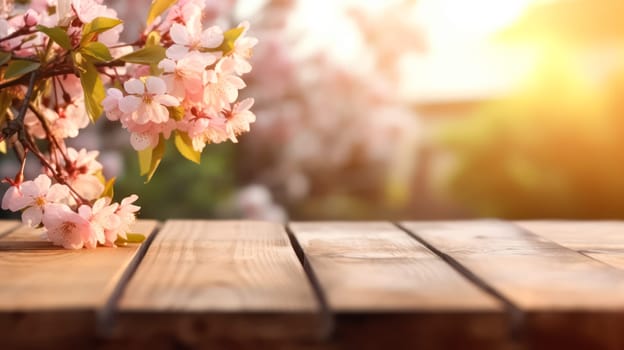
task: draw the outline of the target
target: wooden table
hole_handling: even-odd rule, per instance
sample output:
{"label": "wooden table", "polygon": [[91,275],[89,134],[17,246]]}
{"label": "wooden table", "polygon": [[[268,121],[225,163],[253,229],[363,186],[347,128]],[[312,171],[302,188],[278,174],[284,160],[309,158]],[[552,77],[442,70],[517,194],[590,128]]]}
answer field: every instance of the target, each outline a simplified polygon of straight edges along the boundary
{"label": "wooden table", "polygon": [[257,349],[624,349],[624,222],[535,221],[531,222],[477,221],[388,223],[384,222],[337,222],[291,223],[287,227],[266,222],[173,220],[164,222],[140,221],[134,229],[149,236],[143,245],[75,251],[58,249],[39,239],[39,232],[14,222],[0,221],[0,349],[33,348],[166,349],[170,348]]}

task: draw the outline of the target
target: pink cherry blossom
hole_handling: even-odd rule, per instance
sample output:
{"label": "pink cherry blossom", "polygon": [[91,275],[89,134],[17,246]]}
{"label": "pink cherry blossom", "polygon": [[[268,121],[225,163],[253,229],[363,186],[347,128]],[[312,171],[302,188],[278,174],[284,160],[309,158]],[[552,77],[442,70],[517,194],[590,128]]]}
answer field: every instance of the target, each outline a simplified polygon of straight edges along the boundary
{"label": "pink cherry blossom", "polygon": [[203,150],[207,143],[219,143],[227,141],[229,138],[226,125],[227,121],[221,113],[214,113],[209,109],[202,110],[194,109],[191,112],[186,114],[183,120],[178,123],[178,128],[183,131],[186,132],[191,139],[194,149],[199,152]]}
{"label": "pink cherry blossom", "polygon": [[119,89],[113,88],[107,89],[107,97],[103,100],[102,104],[107,118],[112,121],[118,121],[123,114],[123,112],[119,108],[119,102],[123,97],[123,93]]}
{"label": "pink cherry blossom", "polygon": [[131,119],[138,124],[144,124],[151,121],[155,123],[165,123],[169,118],[169,113],[166,107],[174,107],[179,105],[179,100],[168,94],[166,84],[162,79],[152,76],[147,78],[145,83],[137,79],[130,79],[124,85],[125,90],[129,95],[122,98],[119,102],[119,109],[126,114],[131,114]]}
{"label": "pink cherry blossom", "polygon": [[140,209],[140,207],[133,204],[138,198],[138,196],[134,194],[123,199],[114,213],[117,218],[117,220],[113,226],[105,230],[105,245],[112,246],[119,236],[124,239],[127,239],[127,234],[136,220],[136,214]]}
{"label": "pink cherry blossom", "polygon": [[100,179],[99,174],[102,170],[102,165],[96,159],[99,154],[99,151],[88,151],[84,148],[79,151],[68,146],[66,155],[70,163],[65,165],[65,170],[67,173],[67,182],[83,197],[88,200],[93,200],[98,198],[104,190],[104,186]]}
{"label": "pink cherry blossom", "polygon": [[246,37],[245,35],[249,28],[249,22],[242,22],[238,27],[244,28],[243,33],[237,39],[234,44],[234,49],[231,54],[233,59],[235,63],[234,68],[237,74],[241,75],[244,74],[249,73],[252,69],[251,65],[248,60],[252,57],[252,50],[254,46],[258,43],[258,39],[253,37]]}
{"label": "pink cherry blossom", "polygon": [[42,174],[33,180],[22,183],[19,188],[7,193],[3,199],[2,207],[15,211],[25,209],[22,215],[22,220],[24,224],[34,227],[39,225],[43,214],[49,204],[62,202],[68,200],[69,196],[69,190],[67,186],[59,184],[52,184],[51,179],[46,175]]}
{"label": "pink cherry blossom", "polygon": [[253,98],[248,98],[238,103],[234,104],[231,110],[225,110],[223,113],[227,121],[226,126],[228,135],[233,142],[237,142],[237,136],[250,130],[250,124],[256,121],[256,117],[249,109],[253,106],[254,102]]}
{"label": "pink cherry blossom", "polygon": [[13,212],[17,212],[26,206],[23,204],[24,198],[22,194],[20,188],[22,186],[17,184],[10,187],[5,193],[2,200],[2,210],[9,210]]}
{"label": "pink cherry blossom", "polygon": [[203,72],[205,67],[198,55],[190,55],[176,62],[170,59],[165,59],[159,63],[159,67],[164,71],[162,79],[166,82],[168,89],[172,95],[181,99],[187,98],[192,101],[201,101],[203,90]]}
{"label": "pink cherry blossom", "polygon": [[[196,25],[195,22],[190,22],[185,26],[175,22],[170,29],[170,34],[174,43],[166,52],[168,58],[175,60],[179,60],[185,57],[191,52],[199,54],[205,58],[205,60],[214,62],[217,57],[214,53],[205,52],[201,52],[202,49],[218,48],[222,43],[224,38],[222,29],[217,26],[210,27],[202,32],[201,25]],[[206,65],[213,64],[208,62]]]}
{"label": "pink cherry blossom", "polygon": [[208,83],[205,88],[204,93],[204,103],[213,106],[217,111],[230,106],[228,104],[235,102],[238,97],[238,90],[243,89],[246,85],[244,81],[235,74],[235,61],[230,58],[222,58],[216,65],[215,69],[207,71],[205,79]]}
{"label": "pink cherry blossom", "polygon": [[47,207],[44,215],[42,221],[46,229],[47,238],[55,245],[61,246],[67,249],[96,248],[98,240],[93,227],[88,219],[73,211],[67,205],[61,204],[52,204]]}
{"label": "pink cherry blossom", "polygon": [[[89,23],[98,17],[103,17],[107,18],[118,19],[118,15],[116,11],[102,4],[101,1],[93,0],[71,0],[71,8],[75,11],[76,15],[82,23]],[[120,35],[123,30],[123,26],[121,24],[113,28],[98,35],[98,41],[103,43],[108,46],[113,46],[118,43]]]}
{"label": "pink cherry blossom", "polygon": [[79,207],[78,212],[82,217],[88,219],[92,227],[93,233],[98,243],[105,244],[108,242],[107,236],[104,232],[113,230],[121,224],[121,220],[119,216],[115,214],[120,204],[116,203],[110,204],[111,198],[105,197],[97,200],[92,206],[84,205]]}
{"label": "pink cherry blossom", "polygon": [[41,16],[36,11],[32,9],[28,9],[26,13],[24,15],[24,21],[25,25],[29,27],[36,26],[39,22],[41,20]]}
{"label": "pink cherry blossom", "polygon": [[[79,130],[89,126],[89,120],[84,107],[84,100],[81,98],[68,105],[58,108],[58,112],[50,109],[41,109],[41,114],[45,119],[53,134],[59,138],[73,138],[78,136]],[[42,139],[46,138],[46,133],[40,121],[34,113],[29,111],[26,115],[24,121],[35,137]]]}

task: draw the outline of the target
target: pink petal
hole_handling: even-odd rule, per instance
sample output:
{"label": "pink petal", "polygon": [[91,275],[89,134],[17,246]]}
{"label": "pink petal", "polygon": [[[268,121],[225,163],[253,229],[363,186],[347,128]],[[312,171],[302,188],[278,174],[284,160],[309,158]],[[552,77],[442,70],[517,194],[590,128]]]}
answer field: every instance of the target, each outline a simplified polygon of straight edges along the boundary
{"label": "pink petal", "polygon": [[142,133],[132,133],[130,140],[132,146],[135,150],[139,151],[154,147],[158,141],[158,134]]}
{"label": "pink petal", "polygon": [[254,99],[252,98],[246,98],[240,102],[234,107],[234,111],[237,112],[241,112],[247,110],[248,110],[252,107],[254,103]]}
{"label": "pink petal", "polygon": [[181,45],[189,45],[190,43],[190,39],[189,34],[187,28],[182,25],[178,23],[174,23],[171,27],[170,31],[170,35],[172,39],[176,44]]}
{"label": "pink petal", "polygon": [[131,79],[124,83],[124,89],[125,89],[127,93],[132,94],[143,95],[145,92],[145,85],[140,80],[136,79]]}
{"label": "pink petal", "polygon": [[115,99],[119,99],[123,97],[123,94],[119,89],[115,88],[109,88],[107,91],[107,97],[109,97]]}
{"label": "pink petal", "polygon": [[251,64],[247,61],[246,60],[241,58],[237,58],[236,60],[235,58],[236,65],[235,69],[238,74],[245,74],[251,72],[252,68]]}
{"label": "pink petal", "polygon": [[[180,104],[179,100],[175,97],[170,95],[162,94],[163,95],[158,95],[154,97],[154,101],[162,105],[168,106],[171,107],[179,106]],[[168,114],[167,117],[168,119]]]}
{"label": "pink petal", "polygon": [[167,49],[166,52],[166,56],[169,58],[174,60],[178,60],[182,59],[189,53],[189,49],[187,47],[180,45],[173,45]]}
{"label": "pink petal", "polygon": [[152,119],[150,119],[156,123],[165,123],[169,118],[169,112],[166,107],[160,104],[156,103],[152,103],[151,106]]}
{"label": "pink petal", "polygon": [[166,86],[165,82],[161,79],[156,77],[151,76],[147,78],[146,83],[147,91],[152,94],[159,95],[165,94],[166,92]]}
{"label": "pink petal", "polygon": [[41,222],[42,218],[42,211],[40,207],[36,206],[32,206],[25,210],[22,214],[22,222],[26,225],[31,226],[29,227],[34,227],[38,226]]}
{"label": "pink petal", "polygon": [[39,187],[33,182],[35,181],[27,181],[21,184],[21,191],[22,195],[31,199],[35,197],[37,197],[41,195],[41,193]]}
{"label": "pink petal", "polygon": [[246,86],[245,82],[239,77],[235,76],[232,75],[225,78],[227,82],[228,83],[232,85],[239,90],[245,88]]}
{"label": "pink petal", "polygon": [[69,197],[69,189],[67,186],[59,184],[55,184],[50,187],[50,188],[46,196],[46,201],[50,203],[59,202],[60,202]]}
{"label": "pink petal", "polygon": [[127,113],[127,114],[135,112],[139,109],[142,104],[143,99],[136,96],[130,95],[123,98],[119,101],[119,108],[123,113]]}
{"label": "pink petal", "polygon": [[225,84],[220,84],[222,85],[223,93],[224,93],[226,98],[229,103],[233,103],[238,97],[238,89],[236,89],[236,87],[231,84],[223,83]]}
{"label": "pink petal", "polygon": [[208,48],[214,48],[218,47],[223,43],[224,37],[222,29],[218,26],[212,26],[204,31],[201,35],[201,43],[203,47]]}
{"label": "pink petal", "polygon": [[20,191],[17,186],[11,186],[6,192],[2,200],[2,210],[9,210],[15,212],[24,208],[31,199],[25,199]]}
{"label": "pink petal", "polygon": [[51,185],[51,180],[48,176],[44,174],[40,174],[38,177],[33,180],[33,181],[38,188],[40,193],[42,194],[47,192]]}
{"label": "pink petal", "polygon": [[163,69],[164,72],[168,73],[172,73],[174,72],[176,68],[176,62],[170,59],[164,59],[159,63],[158,67],[162,69]]}

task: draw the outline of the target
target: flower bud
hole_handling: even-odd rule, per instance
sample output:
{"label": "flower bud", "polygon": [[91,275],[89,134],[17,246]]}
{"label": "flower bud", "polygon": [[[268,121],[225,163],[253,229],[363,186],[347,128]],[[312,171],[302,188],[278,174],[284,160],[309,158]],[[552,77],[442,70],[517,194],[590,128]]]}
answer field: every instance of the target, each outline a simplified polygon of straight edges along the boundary
{"label": "flower bud", "polygon": [[24,22],[27,27],[30,27],[35,26],[39,23],[40,17],[40,16],[37,12],[32,9],[29,9],[24,15]]}

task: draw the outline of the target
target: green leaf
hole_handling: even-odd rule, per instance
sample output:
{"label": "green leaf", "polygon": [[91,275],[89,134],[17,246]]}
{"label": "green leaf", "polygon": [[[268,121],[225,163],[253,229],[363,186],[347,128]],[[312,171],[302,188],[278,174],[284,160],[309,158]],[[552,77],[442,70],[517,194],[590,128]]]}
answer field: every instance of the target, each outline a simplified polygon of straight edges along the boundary
{"label": "green leaf", "polygon": [[121,57],[118,59],[128,63],[142,64],[149,65],[156,64],[163,60],[166,56],[166,49],[161,46],[147,46],[144,48],[136,51],[127,55]]}
{"label": "green leaf", "polygon": [[[87,58],[81,57],[79,65],[79,69],[81,70],[80,79],[82,87],[84,91],[85,107],[90,118],[94,123],[102,115],[103,111],[102,103],[105,97],[106,93],[98,71],[92,61]],[[76,57],[81,56],[77,54]]]}
{"label": "green leaf", "polygon": [[224,38],[223,42],[219,47],[215,49],[211,49],[210,51],[221,51],[224,55],[228,55],[234,50],[235,46],[235,42],[243,33],[245,29],[244,27],[237,27],[227,30],[224,34]]}
{"label": "green leaf", "polygon": [[146,236],[142,234],[136,233],[126,233],[126,239],[120,237],[119,236],[115,242],[116,245],[125,245],[131,243],[141,243],[145,241],[146,240]]}
{"label": "green leaf", "polygon": [[150,171],[151,166],[153,149],[148,148],[140,151],[137,151],[139,163],[140,173],[141,176],[148,174]]}
{"label": "green leaf", "polygon": [[104,17],[97,17],[91,22],[84,25],[82,33],[83,35],[81,42],[81,45],[88,42],[92,41],[95,37],[95,35],[109,30],[124,22],[122,20]]}
{"label": "green leaf", "polygon": [[10,60],[12,56],[11,53],[5,52],[0,52],[0,65],[4,65],[5,64]]}
{"label": "green leaf", "polygon": [[34,71],[40,67],[40,63],[31,61],[21,60],[15,60],[10,62],[5,73],[4,79],[9,79],[19,77]]}
{"label": "green leaf", "polygon": [[46,27],[40,25],[36,27],[39,31],[44,33],[53,41],[63,48],[67,50],[71,50],[71,41],[65,29],[58,27]]}
{"label": "green leaf", "polygon": [[201,153],[197,151],[193,148],[192,142],[188,134],[181,132],[175,132],[175,144],[177,149],[181,155],[190,160],[200,165]]}
{"label": "green leaf", "polygon": [[148,149],[138,152],[139,159],[140,173],[142,175],[146,175],[147,177],[145,183],[147,183],[151,180],[157,169],[164,155],[165,151],[165,145],[166,143],[163,137],[161,135],[158,145],[153,149]]}
{"label": "green leaf", "polygon": [[101,198],[105,197],[112,198],[110,199],[114,198],[114,184],[116,180],[115,176],[106,182],[104,190],[102,193]]}
{"label": "green leaf", "polygon": [[90,42],[80,50],[81,53],[94,59],[101,62],[108,62],[113,60],[113,59],[107,46],[99,42]]}
{"label": "green leaf", "polygon": [[170,7],[178,1],[176,0],[153,0],[148,15],[146,22],[146,26],[150,26],[156,18],[166,11]]}

